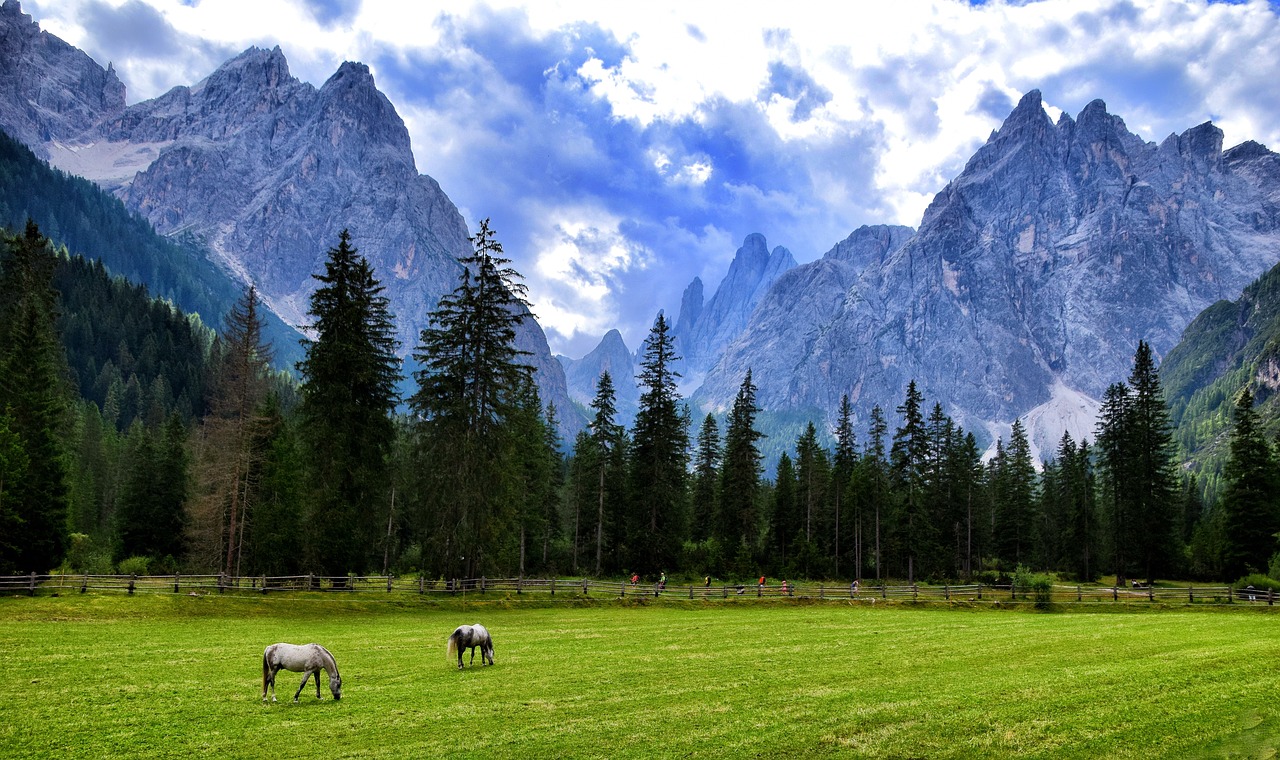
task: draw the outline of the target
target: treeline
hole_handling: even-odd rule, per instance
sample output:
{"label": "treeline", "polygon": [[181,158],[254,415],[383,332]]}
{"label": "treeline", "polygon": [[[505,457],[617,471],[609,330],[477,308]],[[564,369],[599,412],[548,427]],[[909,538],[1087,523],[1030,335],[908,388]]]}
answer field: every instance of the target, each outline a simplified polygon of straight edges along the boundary
{"label": "treeline", "polygon": [[557,440],[554,407],[544,407],[515,336],[525,290],[486,220],[475,237],[457,289],[441,300],[411,353],[419,366],[409,398],[396,395],[402,375],[392,316],[375,273],[344,232],[328,256],[310,303],[311,329],[296,380],[272,371],[273,352],[256,292],[248,289],[227,315],[219,335],[90,264],[56,253],[34,224],[5,239],[0,276],[0,571],[224,572],[234,575],[421,573],[433,578],[578,573],[601,576],[683,574],[741,580],[758,576],[948,581],[1006,577],[1026,567],[1086,581],[1114,573],[1119,582],[1174,577],[1229,579],[1269,570],[1276,547],[1276,460],[1267,441],[1248,431],[1250,401],[1241,403],[1223,500],[1204,508],[1196,481],[1183,477],[1151,350],[1140,342],[1129,379],[1108,389],[1093,442],[1064,438],[1039,470],[1020,421],[985,462],[978,441],[910,384],[896,409],[870,408],[863,438],[855,436],[853,407],[845,397],[830,432],[810,423],[769,474],[764,472],[754,382],[748,369],[729,413],[695,420],[677,390],[670,326],[659,313],[642,350],[639,409],[630,430],[618,424],[613,379],[601,375],[586,428],[572,443]]}

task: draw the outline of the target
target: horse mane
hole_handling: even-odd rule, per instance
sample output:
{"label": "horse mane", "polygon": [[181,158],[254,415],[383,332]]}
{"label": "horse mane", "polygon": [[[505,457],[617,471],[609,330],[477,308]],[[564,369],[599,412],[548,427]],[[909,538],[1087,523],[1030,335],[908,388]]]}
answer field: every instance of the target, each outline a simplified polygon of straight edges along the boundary
{"label": "horse mane", "polygon": [[332,667],[332,673],[340,676],[339,670],[336,662],[336,658],[324,647],[318,644],[313,644],[319,652],[321,652],[326,661],[325,668]]}

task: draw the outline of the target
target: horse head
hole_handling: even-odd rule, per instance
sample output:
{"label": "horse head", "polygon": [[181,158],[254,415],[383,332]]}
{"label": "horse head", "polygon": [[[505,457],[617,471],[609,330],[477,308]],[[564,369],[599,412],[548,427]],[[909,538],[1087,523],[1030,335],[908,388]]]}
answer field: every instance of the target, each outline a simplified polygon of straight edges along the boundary
{"label": "horse head", "polygon": [[329,680],[329,687],[335,701],[337,701],[341,699],[342,680],[340,675],[335,671],[331,673]]}

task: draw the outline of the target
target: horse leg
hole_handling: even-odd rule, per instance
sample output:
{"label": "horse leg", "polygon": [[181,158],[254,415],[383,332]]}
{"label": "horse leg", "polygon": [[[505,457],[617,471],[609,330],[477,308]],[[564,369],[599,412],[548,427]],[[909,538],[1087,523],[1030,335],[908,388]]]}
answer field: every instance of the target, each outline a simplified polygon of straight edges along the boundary
{"label": "horse leg", "polygon": [[271,666],[264,679],[263,696],[263,702],[267,701],[267,690],[269,685],[271,693],[271,702],[277,702],[276,698],[274,685],[276,676],[278,672],[278,667]]}
{"label": "horse leg", "polygon": [[321,685],[320,672],[322,672],[318,669],[313,671],[313,675],[316,692],[317,699],[322,699],[321,694]]}
{"label": "horse leg", "polygon": [[[474,665],[474,658],[476,647],[472,646],[470,649],[470,664]],[[482,657],[482,665],[483,663],[483,655]]]}
{"label": "horse leg", "polygon": [[295,693],[294,701],[295,703],[299,701],[299,697],[301,692],[305,686],[309,678],[311,678],[312,674],[310,671],[304,672],[304,677],[300,685]]}

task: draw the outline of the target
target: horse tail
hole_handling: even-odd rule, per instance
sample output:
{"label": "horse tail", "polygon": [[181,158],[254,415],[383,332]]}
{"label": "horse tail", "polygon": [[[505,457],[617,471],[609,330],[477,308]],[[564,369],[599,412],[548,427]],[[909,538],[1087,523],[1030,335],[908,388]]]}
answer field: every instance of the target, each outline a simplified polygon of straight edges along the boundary
{"label": "horse tail", "polygon": [[267,692],[270,669],[268,658],[270,647],[267,647],[264,651],[262,660],[263,690],[263,696],[264,700]]}
{"label": "horse tail", "polygon": [[447,641],[447,657],[450,661],[457,656],[458,640],[460,636],[458,630],[455,630],[449,637]]}

